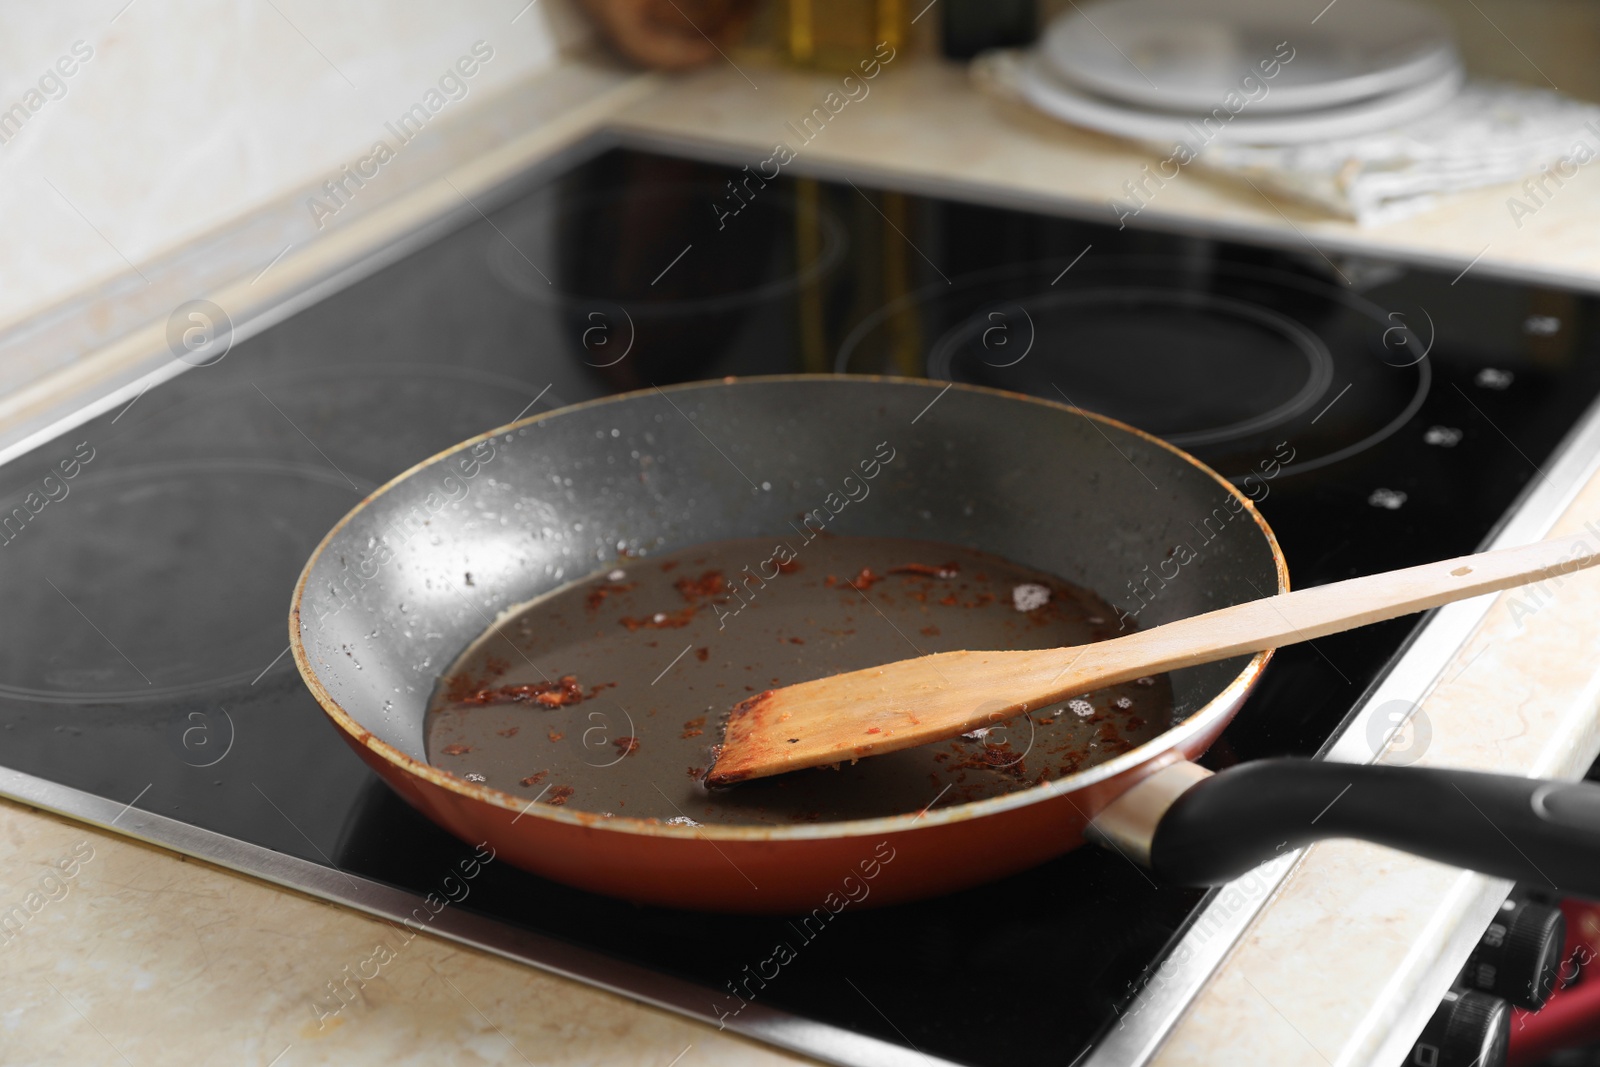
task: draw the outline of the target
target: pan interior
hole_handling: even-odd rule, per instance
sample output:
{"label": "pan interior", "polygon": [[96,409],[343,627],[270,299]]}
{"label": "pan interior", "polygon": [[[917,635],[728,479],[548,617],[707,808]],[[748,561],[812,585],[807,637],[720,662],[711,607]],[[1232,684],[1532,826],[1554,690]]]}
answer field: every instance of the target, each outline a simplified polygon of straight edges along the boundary
{"label": "pan interior", "polygon": [[[1038,708],[957,738],[847,764],[707,791],[701,781],[732,704],[765,689],[932,652],[962,649],[1037,649],[1083,644],[1117,635],[1116,613],[1100,598],[1043,573],[964,547],[918,540],[793,534],[779,540],[736,539],[654,556],[579,581],[507,615],[483,634],[436,690],[427,728],[429,761],[452,774],[543,803],[664,822],[780,825],[890,816],[1012,793],[1078,772],[1152,739],[1171,725],[1171,689],[1165,676],[1150,677]],[[997,713],[1005,707],[1003,681],[986,702]]]}
{"label": "pan interior", "polygon": [[[461,445],[409,472],[350,514],[308,564],[299,595],[297,621],[302,670],[336,707],[392,759],[425,762],[426,711],[439,676],[501,613],[622,562],[737,538],[772,540],[813,528],[837,537],[906,538],[976,549],[1100,594],[1121,619],[1145,627],[1254,598],[1280,585],[1274,544],[1239,496],[1207,469],[1153,439],[1066,407],[973,387],[840,376],[705,383],[635,394],[562,410]],[[1220,695],[1249,663],[1242,658],[1171,673],[1172,721],[1183,721]]]}

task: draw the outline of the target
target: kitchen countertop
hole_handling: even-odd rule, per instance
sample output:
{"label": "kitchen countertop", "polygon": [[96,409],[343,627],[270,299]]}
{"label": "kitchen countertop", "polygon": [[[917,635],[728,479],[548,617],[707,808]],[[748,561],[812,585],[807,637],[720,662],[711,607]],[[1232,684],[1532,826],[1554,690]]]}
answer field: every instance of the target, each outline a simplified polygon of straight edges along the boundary
{"label": "kitchen countertop", "polygon": [[[0,1015],[0,1057],[10,1064],[221,1063],[302,1067],[309,1064],[460,1065],[537,1063],[541,1065],[753,1065],[771,1067],[808,1062],[652,1007],[422,934],[409,941],[398,926],[12,803],[0,802],[0,869],[6,870],[5,908],[22,903],[61,859],[75,866],[73,877],[46,883],[55,890],[0,950],[8,994]],[[339,1011],[328,984],[342,982],[346,966],[360,972],[380,944],[394,953]]]}
{"label": "kitchen countertop", "polygon": [[[624,108],[612,124],[645,138],[702,145],[748,164],[766,158],[779,140],[796,151],[793,168],[828,176],[878,175],[912,191],[932,190],[1117,223],[1112,198],[1128,199],[1123,183],[1141,178],[1141,166],[1156,163],[1160,155],[1112,137],[1068,126],[1023,105],[977,92],[963,67],[911,59],[889,63],[862,100],[849,103],[812,141],[802,142],[792,128],[838,86],[838,78],[769,68],[752,71],[757,88],[729,66],[719,65],[679,81]],[[1494,186],[1444,197],[1438,209],[1390,225],[1365,229],[1286,199],[1272,199],[1241,181],[1190,168],[1158,190],[1131,224],[1204,229],[1326,253],[1375,253],[1459,268],[1476,259],[1474,270],[1507,272],[1600,289],[1600,246],[1592,239],[1600,216],[1600,168],[1581,170],[1518,227],[1505,203],[1516,187]]]}
{"label": "kitchen countertop", "polygon": [[[62,899],[47,904],[6,948],[8,973],[27,979],[4,1011],[4,1041],[24,1061],[109,1061],[108,1044],[130,1062],[145,1062],[176,1046],[207,1059],[263,1063],[516,1062],[670,1064],[800,1062],[697,1023],[445,942],[421,936],[331,1024],[319,1028],[309,999],[391,927],[371,918],[14,804],[0,804],[5,901],[21,900],[53,862],[92,847]],[[26,363],[0,402],[0,444],[13,453],[65,411],[120,403],[166,368],[164,311],[200,291],[228,309],[243,329],[274,302],[324,283],[405,231],[604,128],[641,142],[683,142],[742,163],[765,158],[779,139],[796,148],[795,170],[873,176],[894,184],[1109,219],[1108,199],[1152,157],[1129,145],[1069,128],[974,92],[959,68],[900,58],[812,142],[801,145],[785,127],[818,104],[837,78],[762,67],[739,55],[738,62],[679,78],[629,74],[579,57],[443,124],[434,148],[414,153],[403,178],[320,233],[306,231],[302,188],[160,264],[141,264],[150,282],[135,294],[113,280],[16,316],[0,336],[0,350]],[[1338,841],[1309,849],[1160,1049],[1157,1063],[1396,1063],[1409,1045],[1406,989],[1426,1001],[1452,958],[1471,944],[1505,885],[1371,846]],[[1574,575],[1532,614],[1503,593],[1441,676],[1416,694],[1433,730],[1423,763],[1575,777],[1596,756],[1600,574]],[[1583,171],[1519,230],[1508,217],[1505,187],[1456,195],[1430,215],[1367,231],[1198,172],[1168,184],[1139,222],[1219,228],[1336,257],[1368,251],[1475,270],[1516,272],[1600,289],[1600,177]],[[1600,515],[1600,480],[1590,478],[1569,502],[1556,533]],[[1417,938],[1420,926],[1455,922],[1472,939]],[[0,266],[21,270],[26,249],[0,249]],[[574,106],[551,110],[563,84]]]}

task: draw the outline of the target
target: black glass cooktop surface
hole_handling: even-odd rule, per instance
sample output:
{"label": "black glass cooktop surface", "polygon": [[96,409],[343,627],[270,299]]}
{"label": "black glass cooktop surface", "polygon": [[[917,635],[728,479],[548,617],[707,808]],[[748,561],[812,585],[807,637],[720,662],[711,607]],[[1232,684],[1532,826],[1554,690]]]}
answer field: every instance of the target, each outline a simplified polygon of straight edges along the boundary
{"label": "black glass cooktop surface", "polygon": [[[613,148],[553,179],[525,183],[458,230],[0,470],[0,578],[9,601],[0,648],[0,761],[6,766],[318,863],[425,894],[468,849],[408,809],[338,739],[285,655],[287,603],[300,567],[322,535],[372,487],[450,444],[520,416],[630,388],[717,376],[807,371],[910,374],[995,385],[1077,403],[1166,435],[1238,481],[1274,525],[1298,587],[1470,551],[1485,540],[1600,390],[1596,305],[1589,295],[1404,266],[1097,224],[789,176],[744,189],[730,213],[732,168]],[[1069,1062],[1102,1034],[1203,898],[1198,891],[1158,887],[1119,856],[1087,848],[1008,880],[925,903],[844,913],[759,992],[768,1005],[963,1063]],[[598,898],[491,863],[462,907],[705,985],[708,1004],[792,931],[786,919],[676,913]],[[1283,650],[1208,762],[1317,752],[1404,643],[1416,620],[1401,620]],[[1127,609],[1139,604],[1130,590],[1100,590]]]}

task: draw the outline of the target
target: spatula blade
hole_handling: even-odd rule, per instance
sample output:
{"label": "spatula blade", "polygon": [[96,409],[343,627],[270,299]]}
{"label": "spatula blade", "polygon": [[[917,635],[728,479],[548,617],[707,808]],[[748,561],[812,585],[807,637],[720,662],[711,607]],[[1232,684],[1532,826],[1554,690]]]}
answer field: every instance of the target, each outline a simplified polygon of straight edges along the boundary
{"label": "spatula blade", "polygon": [[[734,707],[726,728],[723,745],[705,780],[711,785],[722,785],[914,747],[989,726],[1046,702],[1040,696],[1066,681],[1062,665],[1075,661],[1077,648],[1034,651],[952,651],[836,675],[757,694]],[[1002,705],[995,687],[996,678],[1006,679]]]}

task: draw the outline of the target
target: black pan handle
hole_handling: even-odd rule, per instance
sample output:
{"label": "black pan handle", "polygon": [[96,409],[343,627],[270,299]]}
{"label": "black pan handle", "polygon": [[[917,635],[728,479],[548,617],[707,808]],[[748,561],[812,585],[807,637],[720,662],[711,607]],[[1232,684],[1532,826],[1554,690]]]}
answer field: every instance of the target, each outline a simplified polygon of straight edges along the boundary
{"label": "black pan handle", "polygon": [[1297,759],[1273,759],[1242,764],[1196,782],[1179,795],[1161,817],[1150,840],[1150,865],[1156,873],[1177,884],[1215,885],[1232,879],[1281,853],[1322,838],[1358,838],[1485,874],[1549,886],[1568,894],[1600,899],[1600,785],[1526,778],[1457,770],[1359,765]]}

